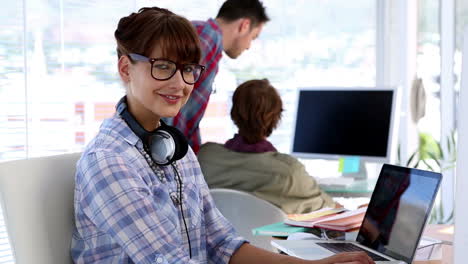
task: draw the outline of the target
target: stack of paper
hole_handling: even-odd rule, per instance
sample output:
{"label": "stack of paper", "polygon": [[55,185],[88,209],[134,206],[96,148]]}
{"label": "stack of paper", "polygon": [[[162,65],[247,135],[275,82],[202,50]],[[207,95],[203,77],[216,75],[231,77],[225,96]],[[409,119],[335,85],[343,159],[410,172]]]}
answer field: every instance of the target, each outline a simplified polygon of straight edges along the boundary
{"label": "stack of paper", "polygon": [[327,208],[321,210],[306,214],[292,215],[288,215],[288,219],[285,220],[285,223],[290,225],[304,227],[317,228],[321,228],[330,230],[343,231],[350,231],[359,228],[361,224],[367,208],[365,207],[354,210],[348,211],[342,208],[333,209]]}
{"label": "stack of paper", "polygon": [[314,227],[314,224],[319,221],[332,216],[343,212],[347,210],[344,208],[322,208],[322,209],[308,213],[302,214],[288,214],[285,223],[291,225],[295,226],[310,227]]}
{"label": "stack of paper", "polygon": [[342,231],[349,231],[354,230],[360,227],[364,218],[367,208],[368,207],[364,207],[356,210],[350,211],[345,212],[325,219],[320,221],[315,224],[315,227],[320,228],[331,230]]}

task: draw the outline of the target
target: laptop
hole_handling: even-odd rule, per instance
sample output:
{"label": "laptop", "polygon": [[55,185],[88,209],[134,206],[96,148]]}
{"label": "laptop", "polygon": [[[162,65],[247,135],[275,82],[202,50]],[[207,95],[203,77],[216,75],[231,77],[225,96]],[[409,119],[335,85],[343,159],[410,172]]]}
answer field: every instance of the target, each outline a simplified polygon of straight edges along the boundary
{"label": "laptop", "polygon": [[270,243],[278,249],[289,255],[310,260],[325,258],[340,252],[361,250],[366,252],[378,263],[392,264],[403,263],[410,264],[413,260],[415,253],[442,179],[442,175],[438,173],[416,169],[384,164],[381,171],[370,201],[364,218],[355,241],[309,240],[274,240]]}

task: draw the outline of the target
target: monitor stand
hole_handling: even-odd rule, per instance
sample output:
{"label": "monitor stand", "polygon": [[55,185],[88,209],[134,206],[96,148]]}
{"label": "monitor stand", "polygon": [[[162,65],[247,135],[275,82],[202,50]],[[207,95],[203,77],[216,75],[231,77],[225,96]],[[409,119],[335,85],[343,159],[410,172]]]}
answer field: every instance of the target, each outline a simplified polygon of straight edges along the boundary
{"label": "monitor stand", "polygon": [[362,180],[367,179],[367,171],[366,164],[364,161],[360,160],[359,163],[359,170],[358,172],[348,173],[343,172],[342,175],[344,177],[348,178],[352,178],[356,180]]}

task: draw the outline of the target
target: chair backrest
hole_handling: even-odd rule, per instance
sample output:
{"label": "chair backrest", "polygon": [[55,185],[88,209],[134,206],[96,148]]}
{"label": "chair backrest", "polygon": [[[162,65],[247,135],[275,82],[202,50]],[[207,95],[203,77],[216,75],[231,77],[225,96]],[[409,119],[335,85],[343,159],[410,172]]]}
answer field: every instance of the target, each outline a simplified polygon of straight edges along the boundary
{"label": "chair backrest", "polygon": [[276,250],[270,245],[271,237],[261,236],[252,236],[252,229],[257,227],[282,221],[287,217],[282,210],[268,202],[246,192],[228,189],[218,188],[210,189],[210,192],[218,209],[233,225],[241,236],[242,236],[251,242],[251,244],[274,252]]}
{"label": "chair backrest", "polygon": [[37,158],[0,163],[0,199],[11,245],[16,264],[63,264],[72,263],[70,252],[70,245],[74,223],[73,206],[74,182],[74,176],[76,168],[76,163],[81,153],[74,153],[48,157]]}

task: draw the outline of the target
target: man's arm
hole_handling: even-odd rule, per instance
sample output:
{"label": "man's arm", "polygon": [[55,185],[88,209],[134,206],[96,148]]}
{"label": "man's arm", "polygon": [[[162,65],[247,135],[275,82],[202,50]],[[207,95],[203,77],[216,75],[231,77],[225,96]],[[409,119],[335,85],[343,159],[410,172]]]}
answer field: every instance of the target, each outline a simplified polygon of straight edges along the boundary
{"label": "man's arm", "polygon": [[244,243],[233,255],[230,260],[229,264],[256,263],[285,264],[355,264],[374,264],[374,262],[365,252],[354,252],[337,254],[333,256],[319,260],[311,261],[313,260],[305,260],[281,254],[275,253],[258,248],[247,243]]}

